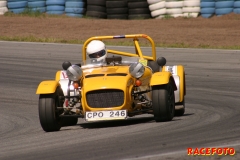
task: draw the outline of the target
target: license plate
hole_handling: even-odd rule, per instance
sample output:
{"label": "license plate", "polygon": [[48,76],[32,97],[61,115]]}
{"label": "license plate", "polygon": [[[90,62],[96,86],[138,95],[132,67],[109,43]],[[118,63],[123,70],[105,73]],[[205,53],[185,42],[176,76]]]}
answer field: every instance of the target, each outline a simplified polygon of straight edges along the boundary
{"label": "license plate", "polygon": [[108,120],[122,119],[126,119],[127,117],[127,111],[125,110],[114,110],[110,111],[100,111],[86,112],[85,117],[86,121],[93,121]]}

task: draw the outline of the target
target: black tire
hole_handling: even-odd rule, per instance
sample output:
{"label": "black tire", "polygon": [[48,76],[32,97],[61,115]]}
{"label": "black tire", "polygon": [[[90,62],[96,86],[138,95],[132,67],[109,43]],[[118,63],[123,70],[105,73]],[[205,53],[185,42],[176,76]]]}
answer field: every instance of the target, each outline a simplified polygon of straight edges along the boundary
{"label": "black tire", "polygon": [[175,109],[175,116],[183,116],[185,112],[185,100],[182,101],[184,102],[177,103],[174,105],[181,105],[184,107],[180,109]]}
{"label": "black tire", "polygon": [[174,116],[175,106],[175,99],[173,87],[170,82],[167,84],[158,86],[154,86],[152,92],[152,97],[153,109],[154,117],[156,122],[165,121],[170,121],[172,120]]}
{"label": "black tire", "polygon": [[127,14],[128,12],[128,8],[107,8],[107,14]]}
{"label": "black tire", "polygon": [[59,96],[63,96],[63,93],[59,86],[58,88],[57,86],[56,92],[52,94],[44,94],[39,96],[39,103],[38,107],[39,111],[39,119],[43,130],[47,132],[59,131],[61,127],[61,119],[59,116],[61,113],[61,111],[57,110],[57,106],[61,107],[62,105],[63,107],[63,100],[62,102],[59,98]]}
{"label": "black tire", "polygon": [[87,5],[87,11],[93,11],[102,12],[106,12],[106,7],[102,6],[92,5]]}
{"label": "black tire", "polygon": [[128,7],[129,9],[142,8],[148,8],[149,6],[148,2],[146,1],[142,1],[140,2],[128,2]]}
{"label": "black tire", "polygon": [[91,11],[87,11],[86,14],[86,16],[95,18],[99,18],[106,19],[107,18],[107,14],[103,12]]}
{"label": "black tire", "polygon": [[128,14],[113,14],[111,15],[107,15],[107,19],[128,19]]}
{"label": "black tire", "polygon": [[128,17],[128,19],[147,19],[151,18],[151,15],[149,14],[129,14]]}
{"label": "black tire", "polygon": [[148,66],[152,69],[153,73],[158,72],[159,72],[160,67],[157,63],[156,61],[150,61],[150,59],[147,63],[147,67]]}
{"label": "black tire", "polygon": [[106,1],[106,7],[109,8],[120,8],[127,7],[128,6],[127,1]]}
{"label": "black tire", "polygon": [[150,14],[150,10],[147,8],[136,8],[134,9],[129,9],[128,12],[130,14]]}
{"label": "black tire", "polygon": [[105,6],[106,4],[106,0],[87,0],[87,5],[94,5]]}
{"label": "black tire", "polygon": [[67,118],[62,118],[61,125],[64,126],[73,126],[77,124],[78,120],[78,118],[72,117],[65,117]]}

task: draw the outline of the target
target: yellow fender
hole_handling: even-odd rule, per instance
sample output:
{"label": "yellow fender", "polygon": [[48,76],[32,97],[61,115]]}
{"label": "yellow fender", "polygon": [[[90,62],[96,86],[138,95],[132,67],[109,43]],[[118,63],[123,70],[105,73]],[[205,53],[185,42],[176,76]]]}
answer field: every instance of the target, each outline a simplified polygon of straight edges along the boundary
{"label": "yellow fender", "polygon": [[150,81],[150,86],[161,85],[169,83],[169,82],[171,79],[173,83],[174,82],[173,86],[174,90],[177,90],[177,88],[171,73],[169,72],[157,72],[153,74],[152,77]]}
{"label": "yellow fender", "polygon": [[55,93],[56,89],[60,84],[59,85],[58,81],[52,80],[46,80],[48,81],[43,81],[39,84],[37,89],[36,94],[48,94]]}
{"label": "yellow fender", "polygon": [[57,71],[55,76],[55,80],[58,81],[62,78],[60,78],[61,76],[62,71],[61,73],[61,71]]}
{"label": "yellow fender", "polygon": [[185,76],[185,71],[183,66],[181,65],[177,65],[173,66],[164,66],[162,70],[165,71],[170,72],[172,75],[177,76],[179,77],[180,81],[180,83],[175,85],[179,86],[178,87],[178,90],[180,90],[179,101],[180,102],[182,102],[184,99],[185,94],[186,96],[186,91]]}

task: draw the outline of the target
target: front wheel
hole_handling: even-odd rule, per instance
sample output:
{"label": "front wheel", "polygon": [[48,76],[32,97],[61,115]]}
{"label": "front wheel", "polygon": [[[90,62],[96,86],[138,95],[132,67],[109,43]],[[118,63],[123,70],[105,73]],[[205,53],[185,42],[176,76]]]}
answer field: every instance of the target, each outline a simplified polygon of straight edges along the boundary
{"label": "front wheel", "polygon": [[156,122],[165,121],[170,121],[172,120],[174,116],[175,106],[175,97],[173,87],[170,82],[168,84],[157,86],[153,86],[152,91],[152,95],[153,109],[154,117]]}
{"label": "front wheel", "polygon": [[59,117],[60,111],[57,110],[57,107],[61,107],[63,104],[64,103],[60,100],[59,96],[62,96],[63,94],[63,93],[59,86],[53,94],[43,94],[39,96],[39,105],[38,107],[39,111],[39,115],[40,123],[42,127],[43,130],[47,132],[58,131],[60,130],[61,126],[61,118]]}

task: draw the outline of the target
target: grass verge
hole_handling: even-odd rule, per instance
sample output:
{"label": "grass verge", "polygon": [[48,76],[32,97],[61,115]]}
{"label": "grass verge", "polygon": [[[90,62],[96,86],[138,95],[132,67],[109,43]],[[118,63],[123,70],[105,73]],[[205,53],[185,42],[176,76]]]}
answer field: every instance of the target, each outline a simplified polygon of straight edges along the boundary
{"label": "grass verge", "polygon": [[54,17],[65,18],[68,16],[64,15],[50,14],[46,14],[46,13],[36,9],[37,10],[33,10],[30,8],[25,8],[25,10],[23,12],[19,13],[14,13],[9,11],[4,14],[4,16],[9,17],[37,17],[41,18]]}
{"label": "grass verge", "polygon": [[[75,39],[71,40],[59,39],[50,37],[46,38],[40,38],[32,36],[22,37],[16,36],[12,37],[0,36],[0,40],[5,41],[10,41],[29,42],[33,42],[52,43],[59,43],[78,44],[82,44],[86,41],[84,40],[77,40]],[[197,46],[193,46],[188,44],[182,43],[169,44],[167,43],[155,42],[155,46],[157,47],[170,48],[190,48],[209,49],[225,49],[240,50],[240,45],[238,46],[214,46],[203,44],[201,44]],[[133,46],[133,44],[132,40],[124,40],[120,41],[105,41],[106,45],[110,45],[127,46]],[[150,46],[150,43],[142,42],[141,41],[139,42],[141,46],[148,47]]]}

